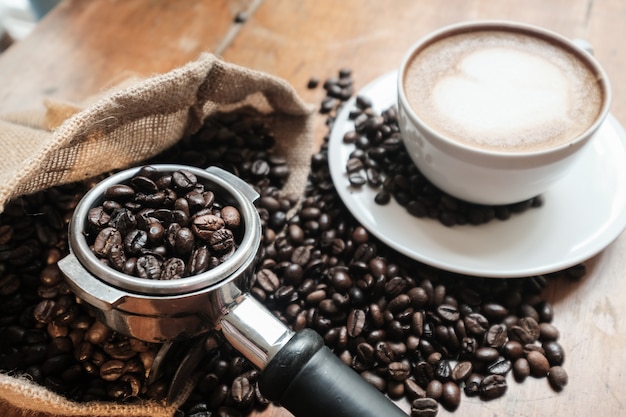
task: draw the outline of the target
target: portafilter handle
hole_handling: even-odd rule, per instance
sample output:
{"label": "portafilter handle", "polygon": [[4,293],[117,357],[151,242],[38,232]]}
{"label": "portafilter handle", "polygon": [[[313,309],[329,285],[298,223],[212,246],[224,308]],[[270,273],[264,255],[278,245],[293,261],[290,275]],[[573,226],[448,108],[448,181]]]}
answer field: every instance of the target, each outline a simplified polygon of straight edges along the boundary
{"label": "portafilter handle", "polygon": [[259,389],[266,398],[277,402],[297,417],[394,417],[407,417],[405,413],[384,395],[343,362],[325,345],[320,335],[311,329],[305,329],[295,333],[288,328],[261,304],[250,295],[245,295],[219,322],[218,326],[222,331],[227,341],[262,371],[259,381]]}

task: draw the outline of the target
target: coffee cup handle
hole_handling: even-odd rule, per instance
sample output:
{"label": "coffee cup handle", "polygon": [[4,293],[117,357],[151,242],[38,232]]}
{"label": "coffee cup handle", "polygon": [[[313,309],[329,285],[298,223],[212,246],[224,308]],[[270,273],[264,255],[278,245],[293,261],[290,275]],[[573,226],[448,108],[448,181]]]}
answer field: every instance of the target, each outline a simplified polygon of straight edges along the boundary
{"label": "coffee cup handle", "polygon": [[351,416],[370,417],[406,417],[407,414],[345,364],[325,346],[320,335],[310,329],[304,329],[297,333],[272,359],[264,370],[259,380],[259,389],[266,398],[279,403],[297,417],[317,417],[323,415],[327,417],[347,417]]}

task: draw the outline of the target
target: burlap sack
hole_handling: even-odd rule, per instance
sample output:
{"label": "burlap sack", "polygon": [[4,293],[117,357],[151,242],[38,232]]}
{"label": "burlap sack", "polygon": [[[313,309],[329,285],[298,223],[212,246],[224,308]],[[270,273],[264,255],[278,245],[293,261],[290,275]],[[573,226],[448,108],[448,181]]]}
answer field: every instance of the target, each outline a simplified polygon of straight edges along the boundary
{"label": "burlap sack", "polygon": [[[86,179],[111,170],[131,166],[166,149],[183,137],[193,133],[200,128],[205,118],[217,112],[235,111],[243,107],[251,107],[269,116],[279,152],[286,156],[291,170],[290,178],[283,192],[302,192],[309,170],[313,124],[313,110],[303,102],[288,83],[276,77],[227,63],[210,54],[203,54],[195,61],[168,73],[144,80],[122,90],[107,95],[83,110],[73,105],[50,104],[47,115],[26,120],[17,116],[7,117],[0,121],[0,145],[4,151],[0,162],[0,212],[12,198],[61,184]],[[73,403],[25,379],[0,373],[0,410],[6,409],[5,403],[22,410],[26,417],[31,411],[57,416],[144,416],[149,417],[172,416],[188,393],[182,391],[177,403],[166,406],[155,403],[124,405],[105,403]]]}

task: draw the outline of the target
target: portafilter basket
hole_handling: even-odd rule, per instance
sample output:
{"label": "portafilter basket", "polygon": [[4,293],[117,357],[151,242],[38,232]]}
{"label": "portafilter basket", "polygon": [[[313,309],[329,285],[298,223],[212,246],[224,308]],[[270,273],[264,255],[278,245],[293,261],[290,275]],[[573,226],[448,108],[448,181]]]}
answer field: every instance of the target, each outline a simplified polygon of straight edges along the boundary
{"label": "portafilter basket", "polygon": [[193,276],[169,280],[144,279],[120,272],[102,263],[91,250],[85,237],[90,209],[102,204],[106,190],[113,185],[128,183],[140,168],[128,169],[106,178],[89,191],[78,204],[69,225],[69,254],[57,264],[76,296],[89,306],[101,321],[119,333],[145,341],[163,343],[188,339],[214,329],[221,331],[227,341],[261,371],[259,387],[265,397],[280,404],[298,417],[407,416],[399,408],[336,357],[324,344],[322,339],[314,330],[307,329],[295,333],[248,293],[262,239],[261,220],[253,202],[260,196],[251,186],[236,176],[214,166],[204,170],[187,165],[150,165],[161,174],[170,174],[179,170],[185,170],[195,175],[200,183],[215,193],[218,199],[239,209],[244,230],[236,251],[226,260],[214,268]]}

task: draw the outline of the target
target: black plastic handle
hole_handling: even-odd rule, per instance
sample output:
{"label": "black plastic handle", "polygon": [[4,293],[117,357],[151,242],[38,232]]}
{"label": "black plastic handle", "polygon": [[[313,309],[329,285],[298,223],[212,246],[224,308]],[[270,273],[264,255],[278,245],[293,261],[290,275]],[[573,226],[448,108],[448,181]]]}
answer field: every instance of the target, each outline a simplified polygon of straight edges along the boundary
{"label": "black plastic handle", "polygon": [[259,382],[260,391],[266,398],[279,403],[297,417],[406,417],[407,415],[384,395],[367,382],[338,358],[325,346],[321,337],[314,330],[306,329],[297,333],[275,356],[269,363],[261,375]]}

